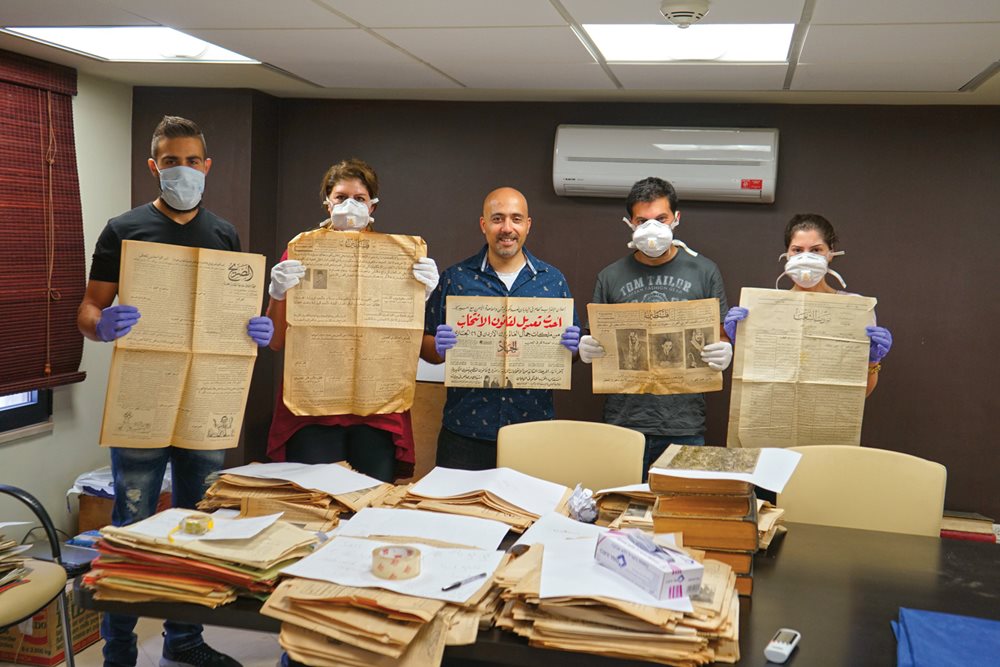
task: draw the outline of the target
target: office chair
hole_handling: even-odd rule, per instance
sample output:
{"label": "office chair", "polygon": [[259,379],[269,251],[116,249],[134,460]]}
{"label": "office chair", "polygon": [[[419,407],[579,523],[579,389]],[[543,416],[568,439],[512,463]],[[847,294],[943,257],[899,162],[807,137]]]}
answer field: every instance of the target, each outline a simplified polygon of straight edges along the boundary
{"label": "office chair", "polygon": [[778,497],[778,506],[784,508],[786,521],[939,537],[946,483],[946,468],[941,464],[903,453],[869,447],[817,445],[789,448],[803,454],[790,480]]}
{"label": "office chair", "polygon": [[578,483],[594,491],[641,482],[645,439],[642,433],[622,427],[603,423],[565,420],[550,420],[507,425],[499,429],[497,443],[497,466],[509,468],[572,488]]}
{"label": "office chair", "polygon": [[71,628],[65,589],[67,577],[61,561],[60,544],[55,528],[47,512],[37,499],[22,489],[0,483],[0,494],[10,495],[22,502],[35,514],[43,528],[51,546],[53,563],[27,559],[26,564],[31,570],[29,582],[6,591],[0,596],[0,631],[30,618],[43,609],[54,600],[58,600],[58,607],[62,625],[65,657],[67,667],[75,667]]}

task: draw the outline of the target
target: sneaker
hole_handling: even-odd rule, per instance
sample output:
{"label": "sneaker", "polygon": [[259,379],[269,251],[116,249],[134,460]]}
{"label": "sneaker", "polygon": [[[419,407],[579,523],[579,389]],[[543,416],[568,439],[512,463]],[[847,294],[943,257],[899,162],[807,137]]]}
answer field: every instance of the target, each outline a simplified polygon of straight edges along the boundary
{"label": "sneaker", "polygon": [[164,645],[163,654],[159,662],[159,667],[242,667],[239,662],[227,655],[221,653],[203,643],[184,651],[174,652]]}

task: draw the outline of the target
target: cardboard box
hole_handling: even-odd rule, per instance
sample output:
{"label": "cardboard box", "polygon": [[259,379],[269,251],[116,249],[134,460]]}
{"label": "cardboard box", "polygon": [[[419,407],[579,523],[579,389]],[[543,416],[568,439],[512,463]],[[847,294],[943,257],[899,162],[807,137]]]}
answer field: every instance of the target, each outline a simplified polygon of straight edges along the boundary
{"label": "cardboard box", "polygon": [[[79,496],[78,534],[91,530],[98,530],[104,526],[111,525],[112,519],[113,499],[85,494]],[[156,511],[159,512],[170,507],[171,503],[171,492],[164,492],[159,497]]]}
{"label": "cardboard box", "polygon": [[649,547],[655,547],[655,551],[644,549],[633,541],[627,533],[616,531],[609,531],[599,537],[595,551],[595,559],[599,564],[621,576],[657,599],[672,599],[696,594],[700,588],[704,572],[703,565],[680,552],[656,546],[649,542]]}
{"label": "cardboard box", "polygon": [[[23,635],[17,625],[0,633],[0,660],[19,664],[34,665],[49,667],[62,663],[65,658],[63,648],[63,636],[61,616],[58,612],[58,601],[53,601],[42,611],[31,618],[31,634]],[[75,654],[100,639],[100,614],[95,611],[83,609],[73,603],[72,584],[67,584],[68,608],[72,632],[73,650]]]}

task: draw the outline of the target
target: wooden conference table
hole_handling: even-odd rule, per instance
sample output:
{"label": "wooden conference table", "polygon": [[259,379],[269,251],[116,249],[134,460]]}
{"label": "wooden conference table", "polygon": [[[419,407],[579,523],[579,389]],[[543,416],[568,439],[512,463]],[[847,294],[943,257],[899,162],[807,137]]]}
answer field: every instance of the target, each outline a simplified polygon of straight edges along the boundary
{"label": "wooden conference table", "polygon": [[[788,663],[803,666],[895,665],[896,645],[889,623],[903,606],[1000,620],[1000,545],[801,524],[788,524],[788,533],[755,559],[753,597],[740,599],[740,665],[766,665],[762,650],[777,628],[790,627],[803,633],[801,642]],[[533,667],[636,667],[652,663],[611,659],[587,654],[531,648],[522,638],[495,629],[481,634],[475,645],[446,648],[444,665],[503,665]],[[259,603],[244,599],[214,610],[194,605],[155,603],[136,604],[97,602],[84,588],[77,599],[87,608],[216,625],[277,632],[279,621],[258,614]]]}

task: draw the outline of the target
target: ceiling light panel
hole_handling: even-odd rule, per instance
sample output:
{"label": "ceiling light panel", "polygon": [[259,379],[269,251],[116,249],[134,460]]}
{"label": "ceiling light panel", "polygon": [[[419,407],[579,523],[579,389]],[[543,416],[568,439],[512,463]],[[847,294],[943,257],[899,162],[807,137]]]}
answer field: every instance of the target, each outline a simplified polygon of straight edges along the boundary
{"label": "ceiling light panel", "polygon": [[85,27],[7,28],[8,32],[56,47],[115,62],[201,62],[254,63],[253,59],[170,28],[153,26],[116,26],[112,27]]}
{"label": "ceiling light panel", "polygon": [[690,61],[751,62],[782,62],[786,61],[794,24],[694,25],[684,29],[664,24],[636,24],[626,25],[604,24],[586,24],[582,26],[608,62],[659,62]]}

